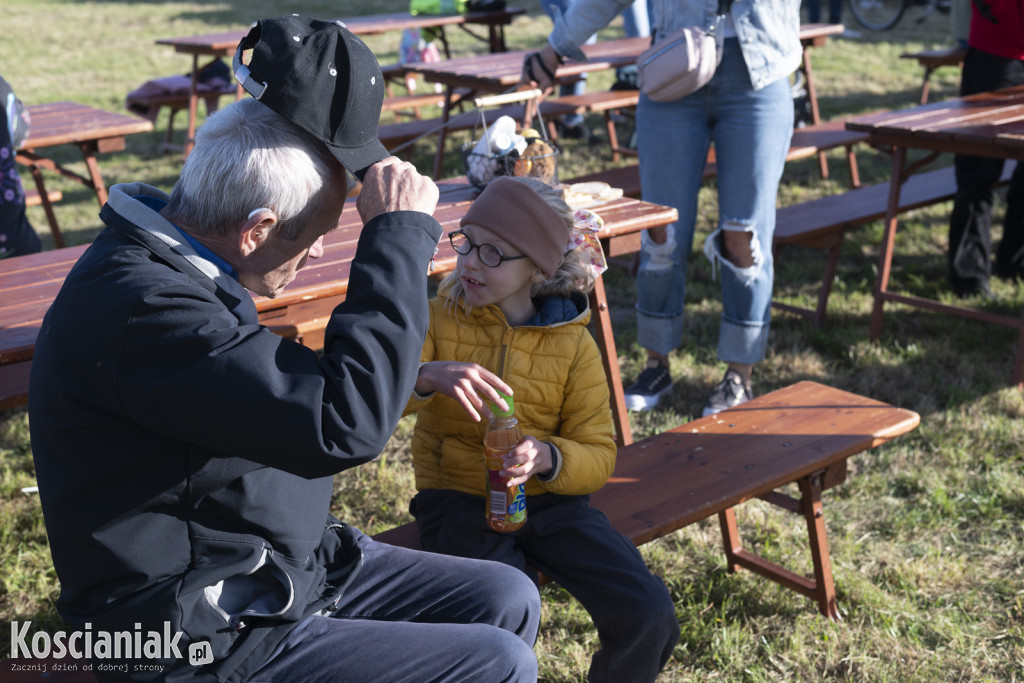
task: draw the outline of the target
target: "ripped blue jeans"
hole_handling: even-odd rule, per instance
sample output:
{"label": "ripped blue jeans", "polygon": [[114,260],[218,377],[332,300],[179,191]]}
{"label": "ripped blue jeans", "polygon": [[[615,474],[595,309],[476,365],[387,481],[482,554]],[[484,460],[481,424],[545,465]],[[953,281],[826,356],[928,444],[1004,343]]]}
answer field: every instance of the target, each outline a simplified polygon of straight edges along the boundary
{"label": "ripped blue jeans", "polygon": [[[704,249],[722,286],[722,319],[719,333],[718,358],[725,362],[752,364],[764,358],[769,330],[773,277],[772,244],[778,187],[792,133],[794,108],[787,78],[782,78],[757,91],[753,89],[736,39],[726,39],[722,62],[708,86],[675,102],[657,103],[642,95],[638,107],[639,155],[643,200],[677,208],[680,219],[668,227],[669,239],[664,245],[656,245],[645,233],[638,274],[638,342],[646,349],[665,356],[679,346],[682,336],[687,264],[691,253],[703,170],[710,142],[714,142],[717,164],[718,228],[708,239]],[[754,266],[738,269],[725,258],[720,233],[724,229],[750,232]]]}

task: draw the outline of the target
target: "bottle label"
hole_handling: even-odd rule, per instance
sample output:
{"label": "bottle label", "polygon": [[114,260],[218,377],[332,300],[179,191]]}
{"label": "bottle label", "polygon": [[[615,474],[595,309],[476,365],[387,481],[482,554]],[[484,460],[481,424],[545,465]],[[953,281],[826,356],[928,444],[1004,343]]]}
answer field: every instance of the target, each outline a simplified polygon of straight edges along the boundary
{"label": "bottle label", "polygon": [[509,517],[509,521],[513,523],[519,523],[524,521],[526,517],[526,505],[525,484],[520,484],[509,491],[514,491],[507,509],[507,513]]}

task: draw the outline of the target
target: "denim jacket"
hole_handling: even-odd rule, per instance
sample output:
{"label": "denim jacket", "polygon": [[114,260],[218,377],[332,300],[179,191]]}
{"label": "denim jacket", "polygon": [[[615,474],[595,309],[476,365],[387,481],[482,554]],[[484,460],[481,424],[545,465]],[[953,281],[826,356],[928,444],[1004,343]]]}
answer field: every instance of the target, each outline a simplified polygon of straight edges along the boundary
{"label": "denim jacket", "polygon": [[[735,0],[731,5],[730,14],[754,89],[760,89],[772,82],[793,72],[800,64],[802,49],[799,38],[800,20],[799,16],[800,0]],[[555,27],[549,37],[550,44],[560,55],[579,60],[586,59],[579,47],[592,34],[608,25],[621,11],[631,5],[634,0],[575,0],[564,14],[553,6]],[[693,25],[712,26],[718,7],[718,0],[653,0],[652,33],[656,42],[678,29]]]}

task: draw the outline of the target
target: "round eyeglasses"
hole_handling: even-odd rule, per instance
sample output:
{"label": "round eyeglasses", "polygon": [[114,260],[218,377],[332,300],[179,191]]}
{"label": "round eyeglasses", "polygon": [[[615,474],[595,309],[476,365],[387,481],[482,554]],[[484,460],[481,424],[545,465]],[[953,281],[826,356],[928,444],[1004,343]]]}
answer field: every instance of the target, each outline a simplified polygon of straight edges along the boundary
{"label": "round eyeglasses", "polygon": [[454,250],[461,255],[468,255],[473,249],[477,249],[478,257],[484,265],[494,268],[500,266],[502,262],[526,258],[526,255],[506,256],[495,246],[491,244],[474,244],[462,230],[458,230],[449,233],[449,240]]}

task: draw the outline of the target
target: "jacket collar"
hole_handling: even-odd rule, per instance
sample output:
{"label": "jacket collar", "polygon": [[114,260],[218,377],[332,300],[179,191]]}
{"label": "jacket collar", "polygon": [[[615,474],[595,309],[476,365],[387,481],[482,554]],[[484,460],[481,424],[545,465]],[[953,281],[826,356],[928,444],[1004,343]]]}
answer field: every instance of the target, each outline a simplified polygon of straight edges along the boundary
{"label": "jacket collar", "polygon": [[231,310],[241,319],[257,316],[250,292],[210,260],[202,256],[184,238],[177,228],[160,214],[135,198],[140,196],[169,201],[169,195],[143,183],[127,183],[111,186],[108,201],[101,211],[100,217],[107,225],[144,246],[166,261],[170,265],[193,278],[196,283],[209,289]]}
{"label": "jacket collar", "polygon": [[[548,327],[579,322],[585,324],[589,322],[590,316],[589,302],[586,296],[579,292],[573,292],[570,297],[548,296],[534,299],[534,304],[537,312],[531,319],[515,327]],[[476,317],[482,322],[487,322],[491,320],[500,321],[503,325],[510,327],[506,317],[498,306],[490,305],[480,309],[473,309],[469,312],[470,317]]]}

